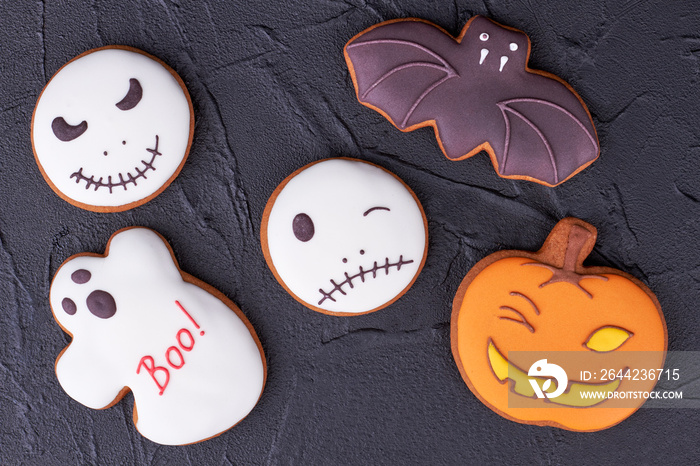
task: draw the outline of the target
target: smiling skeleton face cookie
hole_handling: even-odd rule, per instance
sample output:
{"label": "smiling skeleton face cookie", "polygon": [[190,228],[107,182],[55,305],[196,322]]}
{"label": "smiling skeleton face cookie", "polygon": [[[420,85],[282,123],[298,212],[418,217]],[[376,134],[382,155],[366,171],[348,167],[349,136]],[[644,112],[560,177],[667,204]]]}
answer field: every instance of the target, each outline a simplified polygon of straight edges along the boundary
{"label": "smiling skeleton face cookie", "polygon": [[334,315],[362,314],[386,307],[400,297],[413,284],[423,265],[427,250],[427,224],[422,208],[414,194],[398,177],[376,165],[357,160],[339,158],[321,161],[304,167],[285,179],[268,201],[263,218],[261,238],[266,261],[278,280],[293,297],[311,309]]}
{"label": "smiling skeleton face cookie", "polygon": [[187,157],[193,134],[193,115],[190,97],[182,81],[176,73],[159,60],[136,49],[112,46],[89,51],[70,61],[55,74],[43,90],[35,107],[32,124],[32,140],[35,158],[46,181],[61,198],[81,208],[98,212],[123,211],[141,205],[161,193],[178,174]]}
{"label": "smiling skeleton face cookie", "polygon": [[56,373],[61,386],[72,398],[90,408],[101,409],[114,405],[130,389],[134,395],[134,421],[140,433],[154,442],[171,445],[195,443],[217,435],[237,424],[253,409],[262,392],[266,374],[265,358],[254,330],[240,310],[218,291],[179,270],[168,245],[157,233],[145,228],[130,228],[116,233],[110,240],[106,256],[80,255],[68,259],[59,269],[51,285],[50,300],[55,319],[73,339],[56,360]]}

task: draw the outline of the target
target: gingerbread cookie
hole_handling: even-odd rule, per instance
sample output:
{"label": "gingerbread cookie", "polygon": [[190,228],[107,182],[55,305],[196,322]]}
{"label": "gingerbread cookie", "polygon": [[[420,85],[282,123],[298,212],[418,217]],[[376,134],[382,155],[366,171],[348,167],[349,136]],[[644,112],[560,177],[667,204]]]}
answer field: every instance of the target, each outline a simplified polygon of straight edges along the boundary
{"label": "gingerbread cookie", "polygon": [[266,261],[276,278],[295,299],[313,310],[334,315],[354,315],[368,313],[388,306],[409,289],[422,269],[427,254],[427,221],[417,197],[397,176],[376,165],[356,159],[336,158],[313,163],[298,170],[284,180],[271,196],[264,211],[261,230],[261,242]]}
{"label": "gingerbread cookie", "polygon": [[201,441],[217,435],[237,424],[254,408],[262,392],[266,376],[265,357],[259,341],[251,325],[239,309],[220,292],[180,270],[166,241],[155,232],[145,228],[128,228],[117,232],[110,238],[105,255],[81,254],[69,258],[58,270],[51,285],[50,301],[56,322],[74,339],[56,359],[56,374],[62,387],[73,399],[90,408],[101,409],[115,405],[130,389],[135,397],[134,422],[140,433],[154,442],[171,445],[187,444]]}
{"label": "gingerbread cookie", "polygon": [[552,426],[575,431],[594,431],[607,428],[624,420],[643,404],[644,396],[634,397],[629,394],[650,392],[656,384],[651,372],[663,369],[667,340],[666,324],[659,303],[652,292],[637,279],[621,271],[606,267],[585,267],[581,264],[594,247],[597,232],[594,227],[579,219],[566,218],[556,225],[538,252],[501,251],[482,259],[465,277],[454,299],[451,327],[452,351],[458,367],[470,390],[485,404],[501,416],[520,423]]}
{"label": "gingerbread cookie", "polygon": [[98,212],[115,212],[127,210],[143,204],[161,193],[177,176],[186,160],[192,140],[194,124],[192,104],[188,92],[179,76],[162,61],[137,49],[121,46],[109,46],[88,51],[68,62],[50,80],[39,97],[33,114],[31,134],[35,158],[45,180],[61,198],[81,208]]}
{"label": "gingerbread cookie", "polygon": [[598,157],[599,146],[592,119],[581,99],[567,83],[552,74],[527,68],[530,51],[529,38],[520,31],[502,26],[484,17],[474,16],[456,39],[437,26],[418,19],[393,20],[378,24],[353,37],[346,45],[344,51],[358,99],[362,104],[379,112],[402,132],[432,125],[443,153],[451,160],[462,160],[485,150],[490,156],[497,173],[504,178],[523,179],[554,187],[582,170]]}

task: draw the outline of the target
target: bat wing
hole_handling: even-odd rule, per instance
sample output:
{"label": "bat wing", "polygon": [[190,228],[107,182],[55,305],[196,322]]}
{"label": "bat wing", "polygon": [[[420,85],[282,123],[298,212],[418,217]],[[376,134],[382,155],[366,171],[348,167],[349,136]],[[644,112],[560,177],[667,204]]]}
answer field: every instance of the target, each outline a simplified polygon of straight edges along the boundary
{"label": "bat wing", "polygon": [[448,62],[444,55],[451,49],[457,46],[456,42],[436,27],[422,22],[412,21],[399,21],[379,25],[353,38],[345,47],[345,57],[355,85],[358,100],[385,115],[399,129],[406,130],[425,121],[425,117],[419,118],[414,115],[427,96],[447,81],[458,76],[457,71]]}
{"label": "bat wing", "polygon": [[569,110],[551,101],[535,98],[517,98],[497,102],[505,121],[505,143],[499,166],[500,174],[504,176],[523,177],[532,178],[550,186],[561,183],[596,159],[599,152],[599,145],[590,120],[582,121]]}

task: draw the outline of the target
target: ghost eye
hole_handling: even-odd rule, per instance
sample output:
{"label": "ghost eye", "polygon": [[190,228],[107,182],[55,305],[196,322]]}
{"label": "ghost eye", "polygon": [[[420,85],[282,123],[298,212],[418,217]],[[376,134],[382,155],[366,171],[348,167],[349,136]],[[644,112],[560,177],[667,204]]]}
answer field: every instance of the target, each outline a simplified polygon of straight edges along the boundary
{"label": "ghost eye", "polygon": [[489,34],[487,33],[481,33],[481,35],[479,37],[481,41],[487,41],[489,38]]}
{"label": "ghost eye", "polygon": [[303,213],[298,213],[294,218],[292,222],[292,226],[293,232],[296,238],[300,241],[304,242],[308,242],[314,236],[315,230],[314,224],[311,218],[307,214]]}
{"label": "ghost eye", "polygon": [[69,315],[74,315],[77,311],[77,307],[74,301],[69,298],[64,298],[62,301],[62,307],[65,312]]}
{"label": "ghost eye", "polygon": [[102,290],[95,290],[88,295],[86,302],[88,309],[93,315],[102,319],[108,319],[115,315],[117,309],[115,300],[111,294]]}
{"label": "ghost eye", "polygon": [[363,216],[367,216],[370,213],[377,210],[384,210],[389,211],[391,210],[387,207],[380,206],[376,206],[369,209],[363,213]]}
{"label": "ghost eye", "polygon": [[622,346],[633,334],[630,332],[622,328],[614,326],[607,326],[593,332],[584,344],[589,349],[598,352],[610,352]]}
{"label": "ghost eye", "polygon": [[84,269],[79,269],[72,273],[71,278],[74,283],[78,284],[82,284],[86,283],[90,280],[91,276],[91,274],[88,270]]}
{"label": "ghost eye", "polygon": [[87,122],[83,121],[77,125],[71,125],[65,121],[63,117],[57,117],[52,122],[51,127],[54,134],[58,139],[64,142],[69,142],[79,137],[87,130],[88,126]]}
{"label": "ghost eye", "polygon": [[115,105],[121,110],[126,111],[134,108],[140,101],[143,93],[142,88],[138,80],[132,77],[129,81],[129,89],[127,93],[123,99]]}

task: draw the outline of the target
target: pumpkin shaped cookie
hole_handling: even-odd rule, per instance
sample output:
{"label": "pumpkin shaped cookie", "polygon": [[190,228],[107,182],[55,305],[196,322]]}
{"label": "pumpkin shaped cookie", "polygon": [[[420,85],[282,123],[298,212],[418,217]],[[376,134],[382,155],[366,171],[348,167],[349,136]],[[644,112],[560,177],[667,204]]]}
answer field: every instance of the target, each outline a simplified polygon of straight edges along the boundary
{"label": "pumpkin shaped cookie", "polygon": [[481,260],[465,277],[454,299],[451,326],[452,352],[461,374],[471,391],[487,406],[505,418],[521,423],[552,426],[575,431],[595,431],[610,427],[627,418],[644,403],[645,397],[631,394],[652,391],[656,381],[653,377],[629,376],[663,368],[667,341],[666,324],[659,304],[653,293],[640,281],[628,274],[608,267],[584,267],[582,263],[594,247],[597,232],[594,227],[579,219],[566,218],[555,226],[537,253],[512,250],[497,252]]}

